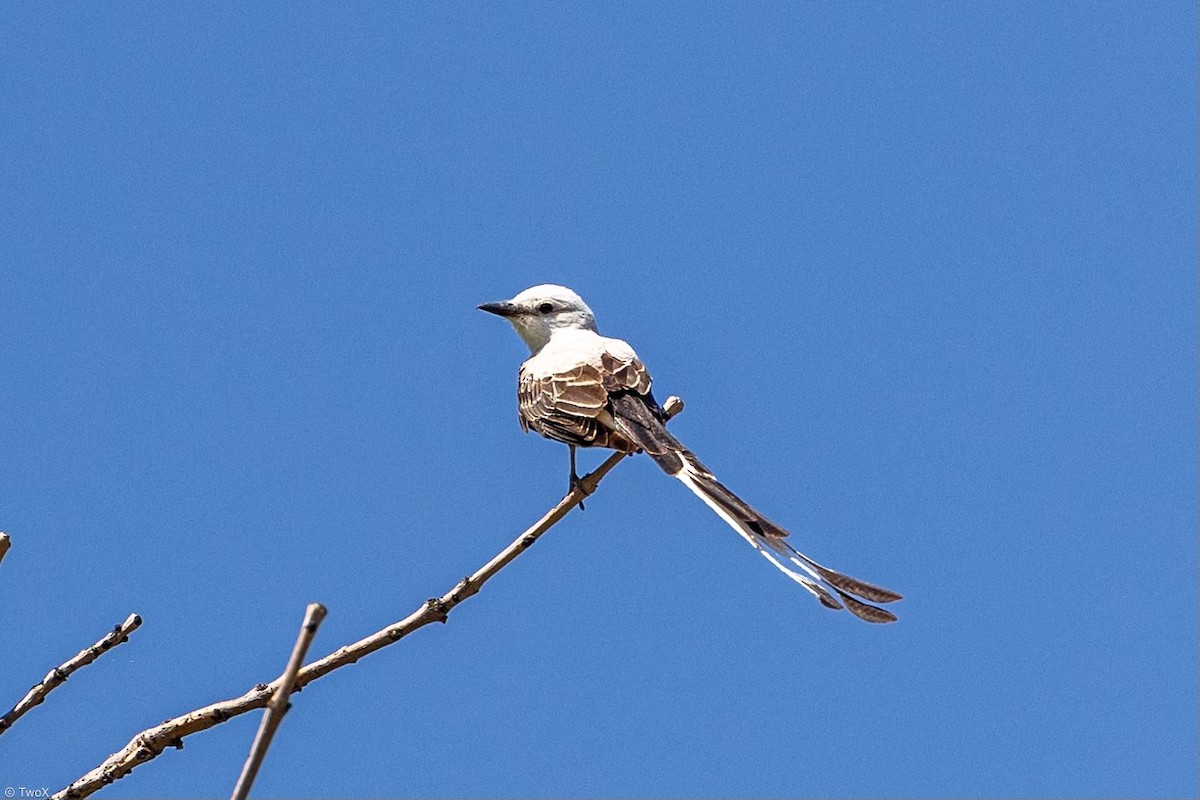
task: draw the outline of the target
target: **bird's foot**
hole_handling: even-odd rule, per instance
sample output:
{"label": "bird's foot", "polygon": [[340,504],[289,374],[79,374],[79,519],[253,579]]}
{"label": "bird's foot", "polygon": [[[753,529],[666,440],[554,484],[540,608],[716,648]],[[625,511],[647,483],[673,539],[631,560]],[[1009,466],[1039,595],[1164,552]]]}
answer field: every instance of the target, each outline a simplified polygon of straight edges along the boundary
{"label": "bird's foot", "polygon": [[[569,478],[569,492],[579,491],[582,496],[586,496],[590,493],[580,477],[578,476],[576,472],[572,471]],[[577,505],[582,512],[586,510],[582,497]]]}

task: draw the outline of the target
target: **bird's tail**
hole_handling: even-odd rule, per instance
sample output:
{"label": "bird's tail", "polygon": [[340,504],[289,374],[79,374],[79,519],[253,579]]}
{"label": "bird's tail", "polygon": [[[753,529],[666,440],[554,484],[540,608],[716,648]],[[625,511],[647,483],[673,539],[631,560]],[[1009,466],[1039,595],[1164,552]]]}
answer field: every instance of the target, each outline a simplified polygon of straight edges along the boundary
{"label": "bird's tail", "polygon": [[649,455],[663,470],[683,483],[759,552],[785,574],[809,591],[828,609],[847,608],[858,617],[872,623],[892,622],[898,619],[894,614],[870,603],[887,603],[902,599],[900,594],[851,577],[823,566],[799,552],[787,543],[788,532],[763,516],[722,484],[697,458],[672,435],[641,397],[626,395],[612,398],[613,417],[623,433]]}

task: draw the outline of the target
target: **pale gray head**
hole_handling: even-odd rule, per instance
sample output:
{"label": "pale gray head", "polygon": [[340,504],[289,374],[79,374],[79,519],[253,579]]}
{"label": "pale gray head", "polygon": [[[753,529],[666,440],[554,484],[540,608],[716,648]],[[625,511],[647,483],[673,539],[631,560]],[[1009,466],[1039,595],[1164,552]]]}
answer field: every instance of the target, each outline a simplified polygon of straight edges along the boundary
{"label": "pale gray head", "polygon": [[513,325],[519,335],[535,354],[542,349],[556,330],[570,329],[596,331],[594,313],[575,292],[566,287],[550,284],[545,284],[526,289],[510,300],[481,304],[479,309],[504,317]]}

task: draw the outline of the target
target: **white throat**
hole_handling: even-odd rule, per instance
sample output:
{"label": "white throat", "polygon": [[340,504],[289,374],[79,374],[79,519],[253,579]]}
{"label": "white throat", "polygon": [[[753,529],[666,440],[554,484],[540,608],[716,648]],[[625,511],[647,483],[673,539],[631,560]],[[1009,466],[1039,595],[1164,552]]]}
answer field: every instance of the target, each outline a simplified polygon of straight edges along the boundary
{"label": "white throat", "polygon": [[580,334],[591,336],[597,336],[594,320],[591,316],[578,313],[565,312],[548,317],[526,316],[509,318],[517,333],[530,349],[532,355],[537,355],[553,340],[572,338]]}

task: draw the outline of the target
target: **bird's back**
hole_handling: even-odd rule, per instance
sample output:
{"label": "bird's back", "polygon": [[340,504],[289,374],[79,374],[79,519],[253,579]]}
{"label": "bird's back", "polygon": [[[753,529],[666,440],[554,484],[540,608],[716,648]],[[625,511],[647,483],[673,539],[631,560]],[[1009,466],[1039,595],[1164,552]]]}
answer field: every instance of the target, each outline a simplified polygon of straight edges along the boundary
{"label": "bird's back", "polygon": [[555,332],[548,343],[538,352],[522,363],[521,372],[533,378],[542,378],[570,371],[582,364],[601,367],[603,358],[606,353],[622,362],[637,361],[637,354],[629,344],[622,340],[602,336],[592,330],[564,329]]}

